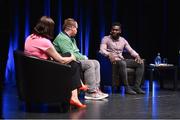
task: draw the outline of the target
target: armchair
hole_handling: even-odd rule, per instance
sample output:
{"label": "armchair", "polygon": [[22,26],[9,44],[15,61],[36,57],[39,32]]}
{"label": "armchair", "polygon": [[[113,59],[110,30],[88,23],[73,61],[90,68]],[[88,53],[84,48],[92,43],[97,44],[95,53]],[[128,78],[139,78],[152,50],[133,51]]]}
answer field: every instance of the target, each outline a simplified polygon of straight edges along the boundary
{"label": "armchair", "polygon": [[[101,85],[103,86],[110,85],[113,87],[118,87],[122,85],[123,85],[123,83],[118,73],[117,74],[117,70],[116,65],[112,64],[111,63],[109,59],[110,58],[108,58],[104,56],[100,53],[98,53],[97,58],[99,60],[101,67],[101,75],[102,81]],[[127,68],[128,74],[128,80],[130,85],[133,85],[134,83],[135,76],[135,72],[134,68]],[[123,56],[128,59],[132,59],[131,58],[128,54],[129,53],[123,53]]]}
{"label": "armchair", "polygon": [[34,103],[46,103],[48,104],[53,103],[57,103],[64,111],[68,111],[70,98],[71,96],[71,67],[68,65],[61,64],[53,61],[41,59],[34,57],[26,55],[24,52],[20,51],[14,51],[15,68],[16,72],[16,81],[18,93],[20,100],[25,102],[27,106],[27,107]]}

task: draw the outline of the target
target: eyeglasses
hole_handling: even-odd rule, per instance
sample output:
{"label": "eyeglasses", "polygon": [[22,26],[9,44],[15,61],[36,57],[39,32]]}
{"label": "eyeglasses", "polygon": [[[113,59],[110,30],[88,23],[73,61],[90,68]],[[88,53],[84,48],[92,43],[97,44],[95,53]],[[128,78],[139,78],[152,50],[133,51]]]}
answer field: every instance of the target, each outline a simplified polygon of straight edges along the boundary
{"label": "eyeglasses", "polygon": [[74,28],[78,29],[78,27],[76,26],[71,26]]}

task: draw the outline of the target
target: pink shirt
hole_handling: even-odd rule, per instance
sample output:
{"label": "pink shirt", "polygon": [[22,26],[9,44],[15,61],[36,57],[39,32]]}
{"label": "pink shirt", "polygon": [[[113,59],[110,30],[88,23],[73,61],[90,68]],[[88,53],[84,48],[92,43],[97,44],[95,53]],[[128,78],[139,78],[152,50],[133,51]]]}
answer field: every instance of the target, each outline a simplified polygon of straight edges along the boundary
{"label": "pink shirt", "polygon": [[46,50],[51,47],[53,47],[53,46],[50,40],[47,39],[43,37],[33,34],[31,34],[31,35],[27,37],[25,43],[24,50],[27,54],[40,58],[44,59],[48,59],[49,58],[47,54],[46,55]]}
{"label": "pink shirt", "polygon": [[[132,49],[128,42],[122,37],[120,36],[118,40],[114,41],[110,36],[109,34],[109,36],[105,36],[102,40],[100,48],[100,53],[101,53],[107,56],[109,53],[113,53],[114,55],[115,56],[120,59],[123,59],[122,53],[125,48],[133,57],[137,57],[139,55],[136,51]],[[107,48],[104,47],[104,43],[107,47]]]}

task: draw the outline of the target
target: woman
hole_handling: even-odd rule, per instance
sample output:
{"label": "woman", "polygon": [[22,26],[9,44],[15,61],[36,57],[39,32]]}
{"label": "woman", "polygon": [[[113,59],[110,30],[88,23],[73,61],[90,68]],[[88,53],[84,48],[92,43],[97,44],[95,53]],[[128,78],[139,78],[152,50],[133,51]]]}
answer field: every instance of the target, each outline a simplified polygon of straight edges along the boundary
{"label": "woman", "polygon": [[75,106],[79,108],[85,108],[86,106],[79,101],[77,92],[77,88],[81,86],[82,86],[81,88],[82,90],[86,90],[87,87],[82,84],[80,80],[80,66],[75,62],[75,57],[72,55],[69,56],[71,57],[63,57],[59,54],[57,52],[52,44],[50,40],[53,39],[54,23],[54,22],[50,17],[44,16],[40,18],[40,19],[36,25],[33,30],[33,33],[26,38],[25,45],[25,50],[24,50],[27,54],[38,57],[42,59],[49,59],[54,60],[60,63],[66,64],[70,64],[72,69],[72,79],[73,77],[72,86],[72,94],[70,102],[70,104]]}

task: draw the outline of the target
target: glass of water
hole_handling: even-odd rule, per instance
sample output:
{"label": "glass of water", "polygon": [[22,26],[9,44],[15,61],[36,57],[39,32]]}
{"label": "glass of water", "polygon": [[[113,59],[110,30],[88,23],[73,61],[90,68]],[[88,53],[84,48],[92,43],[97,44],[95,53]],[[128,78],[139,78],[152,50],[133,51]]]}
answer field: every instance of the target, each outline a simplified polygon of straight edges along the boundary
{"label": "glass of water", "polygon": [[168,64],[168,59],[167,58],[163,58],[163,64]]}

